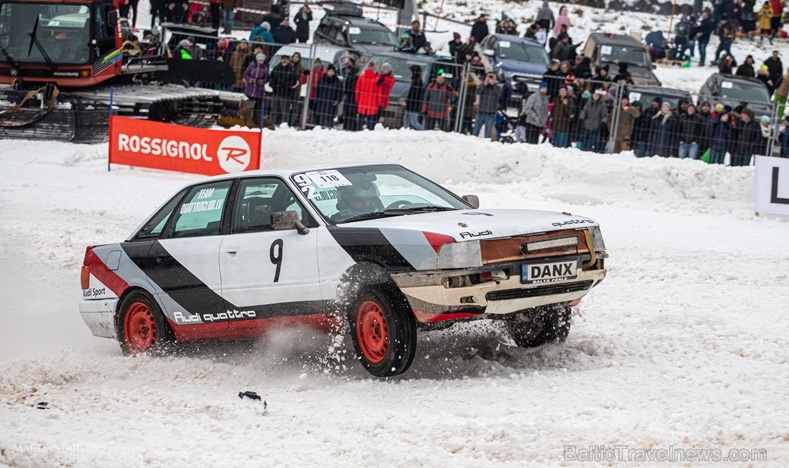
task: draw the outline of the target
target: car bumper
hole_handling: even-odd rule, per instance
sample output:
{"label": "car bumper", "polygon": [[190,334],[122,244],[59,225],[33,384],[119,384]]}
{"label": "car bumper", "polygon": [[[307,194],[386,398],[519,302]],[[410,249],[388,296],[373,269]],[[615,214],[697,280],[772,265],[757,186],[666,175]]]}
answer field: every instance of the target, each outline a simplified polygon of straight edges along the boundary
{"label": "car bumper", "polygon": [[100,300],[82,300],[79,304],[79,308],[82,319],[91,331],[94,336],[117,339],[115,324],[115,312],[118,301],[117,299],[104,299]]}
{"label": "car bumper", "polygon": [[423,273],[405,273],[392,276],[395,282],[406,297],[418,321],[422,323],[429,323],[488,315],[493,316],[501,316],[551,304],[570,302],[580,299],[605,278],[606,270],[601,267],[597,269],[579,270],[574,278],[542,284],[523,284],[519,275],[512,274],[505,278],[457,287],[448,287],[446,278],[468,276],[479,273],[479,271],[439,271]]}

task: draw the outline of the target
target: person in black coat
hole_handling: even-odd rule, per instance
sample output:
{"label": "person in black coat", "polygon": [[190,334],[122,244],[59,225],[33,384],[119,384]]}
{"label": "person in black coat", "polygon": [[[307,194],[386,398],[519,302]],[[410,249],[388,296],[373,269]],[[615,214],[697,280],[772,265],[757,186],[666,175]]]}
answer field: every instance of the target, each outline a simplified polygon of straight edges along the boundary
{"label": "person in black coat", "polygon": [[690,103],[687,108],[686,112],[680,115],[678,121],[678,154],[679,158],[685,158],[698,159],[699,151],[699,144],[705,131],[704,128],[705,124],[702,118],[698,114],[694,105]]}
{"label": "person in black coat", "polygon": [[[284,18],[278,27],[277,27],[272,31],[272,35],[277,45],[287,45],[296,42],[297,38],[297,33],[290,27],[288,18]],[[274,55],[275,51],[272,51],[270,55]]]}
{"label": "person in black coat", "polygon": [[669,102],[663,102],[660,108],[660,112],[656,113],[651,119],[650,128],[651,132],[650,137],[650,155],[656,155],[664,157],[672,157],[672,149],[675,145],[677,124],[677,120],[671,111]]}
{"label": "person in black coat", "polygon": [[346,75],[344,83],[343,125],[343,130],[359,131],[357,105],[355,97],[355,90],[358,78],[359,70],[353,59],[349,58],[346,64]]}
{"label": "person in black coat", "polygon": [[472,27],[470,35],[472,36],[477,43],[481,43],[489,34],[489,31],[485,15],[481,14],[475,22]]}
{"label": "person in black coat", "polygon": [[271,121],[276,125],[288,120],[290,112],[290,107],[292,103],[294,86],[299,82],[299,76],[292,64],[289,56],[283,55],[279,64],[272,69],[269,79],[269,84],[272,89],[272,109],[270,113]]}
{"label": "person in black coat", "polygon": [[754,60],[752,56],[748,55],[745,60],[743,64],[738,67],[736,71],[736,76],[741,76],[749,78],[755,78]]}
{"label": "person in black coat", "polygon": [[748,108],[743,108],[740,114],[740,118],[735,129],[732,143],[731,166],[749,166],[752,155],[757,153],[761,145],[762,137],[760,126],[753,118],[753,112]]}
{"label": "person in black coat", "polygon": [[316,88],[315,97],[316,102],[315,111],[317,118],[317,124],[325,128],[333,128],[338,107],[343,97],[343,84],[336,75],[335,65],[329,64],[325,75],[319,81]]}
{"label": "person in black coat", "polygon": [[422,68],[418,65],[412,65],[410,68],[412,75],[410,86],[405,102],[405,109],[403,119],[403,128],[412,128],[420,131],[425,130],[418,119],[421,112],[425,90],[425,86],[422,77]]}
{"label": "person in black coat", "polygon": [[712,124],[709,134],[711,144],[710,151],[709,164],[724,164],[725,155],[728,150],[733,134],[733,129],[729,121],[730,115],[727,113],[722,113],[717,121]]}
{"label": "person in black coat", "polygon": [[296,14],[293,19],[294,23],[296,26],[296,35],[298,43],[306,43],[309,39],[309,22],[313,20],[313,16],[309,5],[305,4]]}

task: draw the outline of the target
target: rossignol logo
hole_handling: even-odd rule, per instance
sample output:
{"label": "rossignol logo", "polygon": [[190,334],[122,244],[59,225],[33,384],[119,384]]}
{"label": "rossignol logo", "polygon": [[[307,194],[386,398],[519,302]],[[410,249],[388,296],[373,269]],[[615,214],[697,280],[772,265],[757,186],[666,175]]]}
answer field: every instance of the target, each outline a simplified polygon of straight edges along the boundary
{"label": "rossignol logo", "polygon": [[221,168],[229,173],[240,172],[246,170],[250,163],[252,158],[252,153],[248,144],[242,137],[236,136],[229,136],[222,140],[217,151],[217,155]]}
{"label": "rossignol logo", "polygon": [[197,160],[213,161],[213,157],[208,154],[208,145],[183,141],[162,139],[158,138],[142,137],[120,133],[118,136],[118,149],[122,151],[132,152],[142,154],[149,154],[155,156],[165,156],[181,158],[189,158]]}

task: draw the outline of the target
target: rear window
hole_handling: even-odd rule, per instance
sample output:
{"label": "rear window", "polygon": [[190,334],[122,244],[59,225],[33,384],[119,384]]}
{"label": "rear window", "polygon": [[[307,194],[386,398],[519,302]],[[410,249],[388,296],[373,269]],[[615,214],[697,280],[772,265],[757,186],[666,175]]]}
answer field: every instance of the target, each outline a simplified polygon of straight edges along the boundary
{"label": "rear window", "polygon": [[648,60],[645,48],[642,46],[629,46],[607,45],[600,45],[599,52],[598,62],[618,63],[622,62],[641,67],[648,67]]}
{"label": "rear window", "polygon": [[720,86],[720,96],[725,99],[733,100],[752,103],[769,103],[770,99],[769,95],[766,89],[759,84],[754,84],[731,81],[723,80]]}
{"label": "rear window", "polygon": [[501,40],[498,44],[498,52],[500,58],[546,65],[549,63],[548,55],[544,49],[539,46]]}

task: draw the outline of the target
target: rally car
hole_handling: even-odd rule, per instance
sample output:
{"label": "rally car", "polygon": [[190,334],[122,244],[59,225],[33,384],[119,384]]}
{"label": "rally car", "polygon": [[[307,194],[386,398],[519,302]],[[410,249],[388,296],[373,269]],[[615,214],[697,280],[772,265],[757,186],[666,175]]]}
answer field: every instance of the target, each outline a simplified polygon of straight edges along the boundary
{"label": "rally car", "polygon": [[88,247],[81,273],[82,299],[78,305],[83,319],[94,335],[116,339],[126,354],[163,352],[182,340],[247,338],[284,324],[308,324],[322,329],[349,329],[361,364],[373,375],[383,377],[405,373],[416,354],[416,329],[437,328],[460,320],[505,319],[514,343],[527,348],[564,340],[569,332],[571,307],[605,278],[606,249],[597,221],[564,213],[527,210],[480,209],[475,195],[458,196],[400,165],[384,164],[255,171],[208,178],[184,187],[152,214],[124,242]]}

